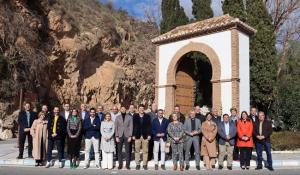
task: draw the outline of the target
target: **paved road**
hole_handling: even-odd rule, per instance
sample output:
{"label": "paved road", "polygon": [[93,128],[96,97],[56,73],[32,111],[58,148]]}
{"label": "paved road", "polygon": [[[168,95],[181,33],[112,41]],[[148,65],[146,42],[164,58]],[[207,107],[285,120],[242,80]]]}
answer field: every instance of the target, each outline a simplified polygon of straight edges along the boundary
{"label": "paved road", "polygon": [[132,170],[130,171],[124,170],[120,171],[114,170],[110,171],[106,170],[91,169],[85,170],[81,169],[71,170],[66,168],[62,169],[54,168],[47,169],[42,167],[37,168],[33,167],[26,167],[4,166],[0,166],[0,175],[100,175],[98,174],[105,175],[119,174],[122,175],[139,175],[143,174],[148,175],[155,175],[159,174],[166,175],[173,175],[177,174],[184,175],[194,175],[205,174],[209,175],[213,174],[224,175],[232,174],[259,175],[295,175],[299,175],[300,167],[298,169],[292,168],[285,168],[277,169],[273,172],[266,170],[257,171],[253,170],[244,171],[240,170],[231,170],[233,171],[226,170],[218,171],[220,170],[208,171],[204,170],[198,171],[186,171],[182,172],[176,171],[178,172],[170,171],[156,171],[152,170],[144,171],[143,170],[139,171]]}

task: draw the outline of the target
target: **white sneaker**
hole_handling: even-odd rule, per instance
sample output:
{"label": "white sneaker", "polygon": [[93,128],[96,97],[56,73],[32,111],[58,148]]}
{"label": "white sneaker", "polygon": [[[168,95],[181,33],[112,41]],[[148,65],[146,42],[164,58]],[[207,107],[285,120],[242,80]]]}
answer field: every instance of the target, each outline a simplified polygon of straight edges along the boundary
{"label": "white sneaker", "polygon": [[48,162],[47,163],[45,167],[46,168],[50,168],[51,164],[52,163]]}
{"label": "white sneaker", "polygon": [[90,165],[85,165],[83,169],[87,169],[89,166]]}
{"label": "white sneaker", "polygon": [[59,164],[59,168],[63,168],[63,162],[60,162]]}

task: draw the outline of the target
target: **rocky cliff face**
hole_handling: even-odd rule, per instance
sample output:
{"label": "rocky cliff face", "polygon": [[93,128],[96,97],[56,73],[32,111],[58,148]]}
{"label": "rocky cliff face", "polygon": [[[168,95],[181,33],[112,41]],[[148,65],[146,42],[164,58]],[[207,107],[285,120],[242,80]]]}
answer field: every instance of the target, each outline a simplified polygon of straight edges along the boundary
{"label": "rocky cliff face", "polygon": [[[155,49],[149,40],[158,34],[158,29],[152,24],[136,20],[128,16],[126,12],[112,9],[109,5],[102,5],[96,0],[0,0],[0,55],[4,56],[11,65],[8,77],[17,85],[25,87],[36,92],[42,101],[49,101],[49,99],[57,99],[60,103],[69,102],[74,105],[84,102],[93,106],[97,104],[101,104],[107,107],[113,104],[148,103],[154,100]],[[0,115],[6,125],[10,127],[16,115],[8,116],[13,110],[4,107],[9,105],[1,103],[2,107]]]}
{"label": "rocky cliff face", "polygon": [[27,72],[19,73],[14,79],[28,79],[36,84],[33,85],[43,100],[49,97],[57,99],[62,103],[69,100],[72,105],[84,102],[92,105],[101,104],[108,106],[113,104],[146,103],[154,99],[155,48],[149,40],[159,33],[154,25],[136,20],[130,17],[123,11],[115,10],[94,0],[13,0],[0,0],[0,27],[1,51],[7,58],[22,59],[25,65],[30,67]]}

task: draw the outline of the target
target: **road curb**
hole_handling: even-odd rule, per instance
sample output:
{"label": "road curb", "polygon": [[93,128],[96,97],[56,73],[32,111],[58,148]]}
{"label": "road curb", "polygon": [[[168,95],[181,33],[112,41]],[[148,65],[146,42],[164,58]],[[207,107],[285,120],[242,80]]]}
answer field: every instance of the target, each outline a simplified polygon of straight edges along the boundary
{"label": "road curb", "polygon": [[[23,166],[33,166],[35,165],[35,161],[33,159],[29,159],[17,160],[18,159],[10,160],[1,160],[0,158],[0,166],[8,165]],[[300,165],[300,160],[274,160],[273,162],[273,166],[274,168],[279,167],[299,167]],[[173,166],[173,164],[171,160],[169,160],[165,162],[165,164],[166,168],[171,169]],[[256,167],[256,161],[252,160],[251,161],[249,166],[253,168]],[[233,168],[239,168],[239,161],[234,161],[233,164]],[[154,161],[149,161],[148,166],[150,168],[154,168]],[[191,160],[190,165],[192,169],[195,168],[195,162]],[[69,160],[66,160],[64,165],[66,166],[64,167],[69,167],[70,163]],[[81,161],[79,167],[79,168],[83,168],[84,166],[84,161]],[[135,163],[133,160],[131,163],[131,168],[135,168]],[[57,161],[55,161],[54,167],[58,167],[59,166],[59,162]],[[91,161],[90,166],[93,167],[94,167],[94,161]],[[204,167],[202,160],[200,164],[201,168],[205,168]],[[118,166],[118,162],[114,162],[116,167]],[[226,167],[226,160],[224,163],[224,167]],[[218,164],[215,165],[218,166]]]}

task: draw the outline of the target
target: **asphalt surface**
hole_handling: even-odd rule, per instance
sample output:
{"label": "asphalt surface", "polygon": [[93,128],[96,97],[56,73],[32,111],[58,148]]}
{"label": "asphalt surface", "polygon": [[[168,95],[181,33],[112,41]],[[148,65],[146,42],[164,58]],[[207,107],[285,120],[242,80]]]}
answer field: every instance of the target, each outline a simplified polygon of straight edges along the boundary
{"label": "asphalt surface", "polygon": [[43,167],[26,167],[4,166],[0,166],[0,175],[101,175],[110,175],[114,174],[127,175],[139,175],[143,174],[148,175],[176,175],[174,174],[187,175],[211,174],[224,175],[232,174],[255,175],[270,175],[268,174],[277,175],[300,175],[300,167],[295,169],[296,168],[290,168],[286,167],[286,168],[275,169],[275,171],[271,172],[267,170],[263,170],[257,171],[253,169],[251,170],[231,170],[233,171],[225,170],[218,170],[208,171],[204,170],[196,171],[197,170],[189,171],[182,171],[184,172],[168,170],[166,171],[142,170],[138,171],[134,170],[111,170],[89,169],[86,170],[80,169],[73,170],[66,168],[61,169],[57,168],[51,168],[47,169]]}

